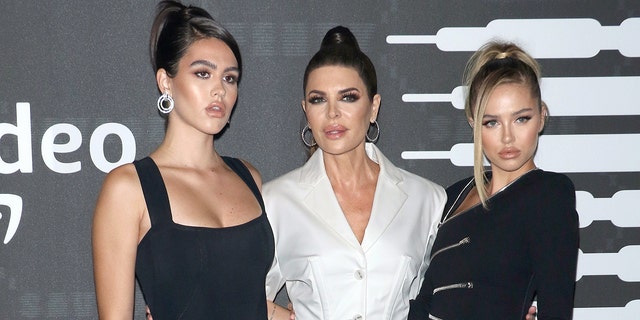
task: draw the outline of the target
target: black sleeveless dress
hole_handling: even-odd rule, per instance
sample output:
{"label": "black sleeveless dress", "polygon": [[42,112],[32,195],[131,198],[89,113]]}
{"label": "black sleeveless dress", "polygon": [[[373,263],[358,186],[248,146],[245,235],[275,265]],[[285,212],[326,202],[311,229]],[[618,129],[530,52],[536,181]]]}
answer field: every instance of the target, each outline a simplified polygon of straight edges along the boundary
{"label": "black sleeveless dress", "polygon": [[241,225],[223,228],[196,227],[180,225],[173,222],[167,192],[159,170],[151,158],[147,157],[134,163],[140,179],[152,226],[138,246],[136,261],[136,277],[154,320],[175,319],[267,319],[265,287],[265,277],[273,261],[274,253],[274,241],[273,234],[265,213],[262,197],[249,171],[239,159],[223,157],[225,163],[237,173],[250,188],[259,202],[263,213],[257,218]]}

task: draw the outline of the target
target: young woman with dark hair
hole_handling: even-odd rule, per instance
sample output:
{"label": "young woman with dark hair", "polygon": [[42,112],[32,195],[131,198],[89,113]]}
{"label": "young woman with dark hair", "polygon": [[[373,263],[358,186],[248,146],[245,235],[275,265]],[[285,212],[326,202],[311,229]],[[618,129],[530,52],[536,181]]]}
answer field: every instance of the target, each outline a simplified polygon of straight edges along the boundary
{"label": "young woman with dark hair", "polygon": [[245,161],[219,155],[214,146],[214,135],[220,133],[227,124],[236,102],[242,67],[238,45],[231,35],[203,9],[170,1],[164,1],[159,4],[151,34],[150,51],[157,84],[161,95],[157,102],[158,110],[167,117],[165,136],[159,147],[147,157],[114,169],[106,177],[96,205],[92,231],[95,282],[99,319],[130,319],[133,313],[134,299],[134,284],[136,277],[154,319],[267,319],[267,310],[264,286],[266,274],[273,261],[274,249],[273,235],[265,213],[260,191],[261,179],[258,171]]}

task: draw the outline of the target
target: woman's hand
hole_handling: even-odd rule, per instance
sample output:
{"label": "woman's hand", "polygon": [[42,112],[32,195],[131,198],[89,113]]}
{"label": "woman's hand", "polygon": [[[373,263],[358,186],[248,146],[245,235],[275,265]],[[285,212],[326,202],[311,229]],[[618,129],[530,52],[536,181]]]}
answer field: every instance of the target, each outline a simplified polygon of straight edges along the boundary
{"label": "woman's hand", "polygon": [[536,319],[536,315],[537,309],[535,306],[531,306],[528,311],[528,313],[525,318],[525,320],[534,320]]}
{"label": "woman's hand", "polygon": [[278,305],[271,301],[267,301],[268,316],[268,320],[295,320],[295,313],[290,302],[287,309]]}
{"label": "woman's hand", "polygon": [[289,302],[288,305],[288,309],[290,312],[290,320],[295,320],[295,311],[293,310],[293,306],[291,302]]}

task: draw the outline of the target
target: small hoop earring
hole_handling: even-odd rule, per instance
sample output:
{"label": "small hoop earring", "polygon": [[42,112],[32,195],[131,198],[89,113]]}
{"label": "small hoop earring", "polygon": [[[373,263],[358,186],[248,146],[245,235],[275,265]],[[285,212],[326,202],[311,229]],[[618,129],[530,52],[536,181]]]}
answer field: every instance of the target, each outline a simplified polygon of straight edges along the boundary
{"label": "small hoop earring", "polygon": [[311,142],[308,142],[305,137],[307,132],[311,132],[311,130],[309,126],[309,124],[308,124],[302,129],[301,136],[302,140],[305,145],[310,148],[311,148],[317,145],[317,144],[313,138],[313,135],[311,135]]}
{"label": "small hoop earring", "polygon": [[[158,98],[157,103],[157,107],[160,112],[164,114],[168,114],[169,113],[173,110],[174,106],[174,101],[171,96],[167,93],[164,93]],[[168,106],[165,106],[165,102],[168,103]]]}
{"label": "small hoop earring", "polygon": [[366,136],[367,141],[370,142],[374,143],[378,140],[380,133],[380,128],[378,123],[375,119],[373,123],[371,123],[376,130],[376,133],[374,137],[370,137],[369,134],[369,130],[367,131]]}

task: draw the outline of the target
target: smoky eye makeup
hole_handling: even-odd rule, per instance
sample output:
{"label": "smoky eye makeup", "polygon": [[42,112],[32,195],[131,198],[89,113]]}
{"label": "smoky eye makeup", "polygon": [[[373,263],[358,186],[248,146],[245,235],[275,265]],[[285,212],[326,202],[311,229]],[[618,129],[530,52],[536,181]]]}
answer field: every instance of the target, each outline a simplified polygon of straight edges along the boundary
{"label": "smoky eye makeup", "polygon": [[314,104],[319,103],[324,101],[324,97],[321,96],[317,94],[311,94],[310,96],[309,94],[307,101],[312,104]]}
{"label": "smoky eye makeup", "polygon": [[497,121],[493,119],[490,119],[482,121],[482,125],[486,127],[494,127],[497,123]]}
{"label": "smoky eye makeup", "polygon": [[532,119],[532,116],[521,116],[516,119],[516,122],[521,123],[525,123]]}
{"label": "smoky eye makeup", "polygon": [[197,77],[202,79],[206,79],[210,78],[210,73],[206,70],[197,70],[193,72]]}
{"label": "smoky eye makeup", "polygon": [[230,84],[236,84],[238,79],[238,76],[236,75],[232,75],[226,75],[223,77],[224,81]]}
{"label": "smoky eye makeup", "polygon": [[354,90],[350,91],[349,91],[342,94],[341,99],[341,100],[345,101],[352,102],[356,101],[360,99],[360,93]]}

